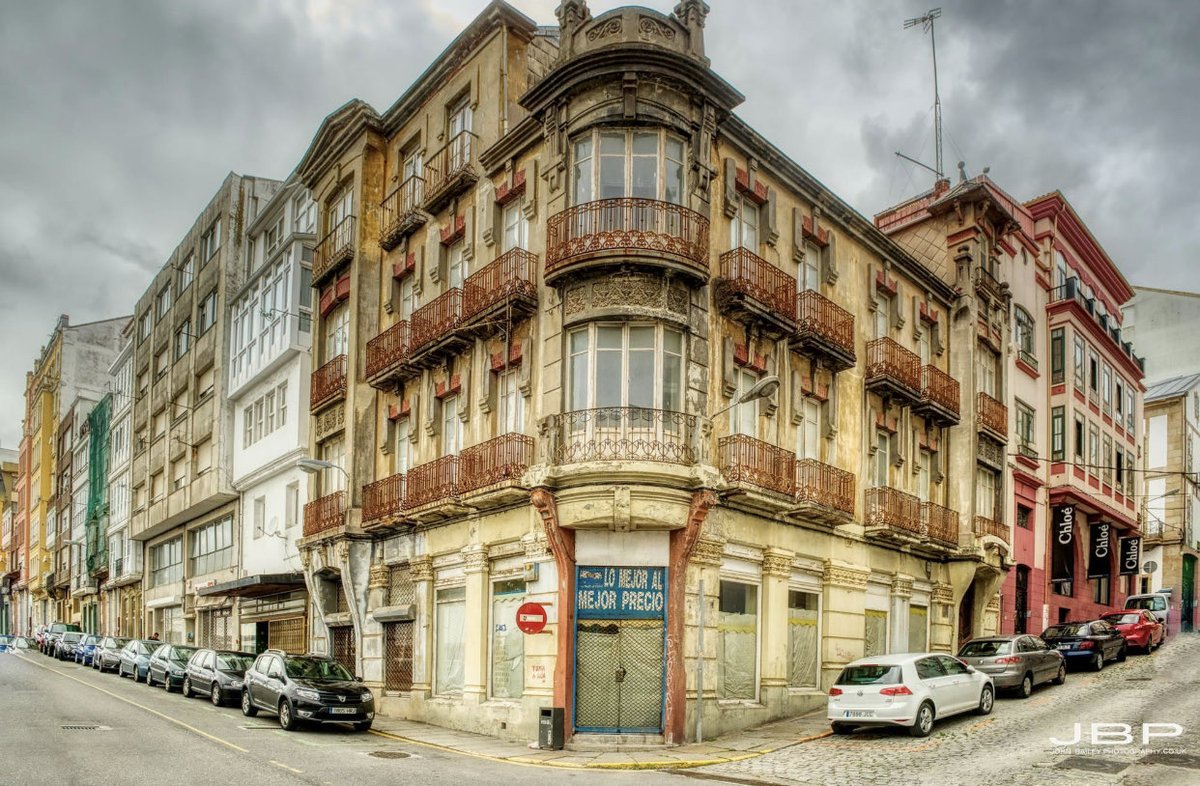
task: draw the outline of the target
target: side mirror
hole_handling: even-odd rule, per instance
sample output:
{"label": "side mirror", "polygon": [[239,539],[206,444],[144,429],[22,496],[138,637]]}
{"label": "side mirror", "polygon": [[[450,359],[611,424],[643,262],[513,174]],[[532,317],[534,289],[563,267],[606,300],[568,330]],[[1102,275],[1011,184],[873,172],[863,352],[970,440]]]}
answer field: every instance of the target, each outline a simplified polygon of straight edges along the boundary
{"label": "side mirror", "polygon": [[353,680],[358,681],[362,683],[363,679],[360,675],[355,675]]}
{"label": "side mirror", "polygon": [[977,670],[972,666],[967,664],[966,668],[968,673],[974,674]]}

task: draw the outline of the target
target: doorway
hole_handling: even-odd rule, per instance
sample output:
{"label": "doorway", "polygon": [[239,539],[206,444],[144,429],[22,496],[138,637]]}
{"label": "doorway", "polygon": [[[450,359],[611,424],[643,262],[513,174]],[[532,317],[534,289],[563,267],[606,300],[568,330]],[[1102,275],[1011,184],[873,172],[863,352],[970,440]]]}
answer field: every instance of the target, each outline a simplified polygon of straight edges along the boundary
{"label": "doorway", "polygon": [[619,620],[580,620],[577,631],[575,727],[582,731],[627,732],[656,732],[662,730],[665,663],[664,652],[665,628],[663,619],[623,619]]}
{"label": "doorway", "polygon": [[1015,610],[1014,633],[1021,634],[1028,633],[1027,622],[1029,615],[1029,586],[1030,568],[1025,565],[1018,565],[1016,569],[1014,598],[1015,602]]}
{"label": "doorway", "polygon": [[1186,632],[1192,632],[1195,627],[1195,580],[1197,557],[1185,554],[1182,560],[1181,583],[1181,631]]}
{"label": "doorway", "polygon": [[974,584],[972,583],[965,592],[961,600],[959,608],[959,623],[958,644],[960,645],[968,641],[973,637],[974,619]]}

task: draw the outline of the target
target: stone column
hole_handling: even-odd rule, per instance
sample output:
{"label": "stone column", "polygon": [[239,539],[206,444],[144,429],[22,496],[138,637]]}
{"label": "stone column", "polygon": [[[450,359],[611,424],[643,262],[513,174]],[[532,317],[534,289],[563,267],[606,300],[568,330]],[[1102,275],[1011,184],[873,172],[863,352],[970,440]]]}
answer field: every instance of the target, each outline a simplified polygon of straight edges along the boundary
{"label": "stone column", "polygon": [[[362,624],[362,639],[363,643],[362,664],[364,680],[368,686],[378,691],[382,691],[384,679],[384,639],[381,626],[369,614],[364,612]],[[375,609],[386,604],[390,574],[389,567],[380,562],[371,565],[368,576],[367,597],[367,609]]]}
{"label": "stone column", "polygon": [[890,652],[900,653],[909,651],[908,646],[910,635],[909,627],[911,622],[909,612],[909,606],[913,589],[913,577],[897,575],[892,582],[890,593],[889,613],[892,621],[889,648]]}
{"label": "stone column", "polygon": [[487,547],[480,545],[472,545],[463,549],[466,564],[465,605],[466,609],[463,700],[465,704],[479,704],[486,700],[487,684],[488,620],[487,605],[489,601],[489,565]]}
{"label": "stone column", "polygon": [[936,584],[931,593],[930,624],[930,650],[935,651],[952,652],[957,619],[954,613],[954,594],[952,585],[946,584]]}
{"label": "stone column", "polygon": [[[695,742],[696,720],[697,713],[703,713],[703,734],[707,740],[719,734],[719,721],[717,679],[719,665],[717,661],[719,606],[719,574],[725,540],[700,536],[693,548],[686,582],[687,607],[684,650],[691,655],[686,659],[687,693],[693,699],[686,714],[686,727],[683,731],[683,739]],[[702,653],[698,648],[699,618],[701,606],[704,611],[704,644]],[[702,578],[705,586],[703,595],[699,594],[699,583]],[[703,691],[698,690],[702,667],[703,673]]]}
{"label": "stone column", "polygon": [[866,569],[838,561],[826,560],[823,577],[823,594],[822,689],[831,685],[845,665],[863,655],[865,644],[865,593],[870,572]]}
{"label": "stone column", "polygon": [[761,703],[769,707],[786,707],[789,678],[788,585],[792,571],[792,552],[774,548],[769,548],[764,551],[762,566],[762,590],[763,594],[760,623],[762,632],[761,663]]}
{"label": "stone column", "polygon": [[413,698],[422,701],[430,696],[432,688],[433,570],[432,560],[428,555],[414,557],[409,563],[410,576],[413,583],[415,615],[415,631],[413,647],[413,681],[411,693]]}

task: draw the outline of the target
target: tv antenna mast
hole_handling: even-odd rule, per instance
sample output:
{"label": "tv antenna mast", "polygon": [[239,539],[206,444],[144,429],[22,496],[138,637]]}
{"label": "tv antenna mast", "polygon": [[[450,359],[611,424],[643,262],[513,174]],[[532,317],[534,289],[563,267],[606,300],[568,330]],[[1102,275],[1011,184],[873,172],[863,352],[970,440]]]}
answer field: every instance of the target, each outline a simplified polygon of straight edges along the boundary
{"label": "tv antenna mast", "polygon": [[932,168],[922,162],[896,151],[896,155],[920,166],[934,173],[939,181],[944,178],[943,154],[942,149],[942,123],[940,97],[938,85],[935,32],[934,27],[935,20],[941,16],[941,7],[928,10],[923,16],[909,19],[904,22],[903,27],[907,29],[921,25],[924,32],[929,32],[931,41],[933,65],[935,144],[935,167]]}

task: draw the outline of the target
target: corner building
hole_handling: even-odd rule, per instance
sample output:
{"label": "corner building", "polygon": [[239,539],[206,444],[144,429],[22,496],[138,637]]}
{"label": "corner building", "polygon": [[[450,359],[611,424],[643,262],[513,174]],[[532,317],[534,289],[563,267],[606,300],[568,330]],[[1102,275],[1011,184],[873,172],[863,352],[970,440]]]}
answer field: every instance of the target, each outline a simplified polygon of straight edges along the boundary
{"label": "corner building", "polygon": [[[593,18],[584,2],[562,2],[556,28],[541,28],[503,2],[492,3],[384,114],[354,100],[327,117],[296,172],[318,205],[310,455],[326,463],[305,509],[301,553],[313,602],[312,647],[329,651],[373,686],[382,713],[521,740],[535,736],[540,707],[563,707],[568,734],[634,734],[669,744],[693,738],[700,719],[705,737],[814,709],[843,664],[868,653],[953,649],[958,638],[996,630],[1001,556],[971,525],[950,453],[962,413],[949,321],[954,290],[732,113],[743,97],[713,72],[704,53],[705,4],[685,0],[670,15],[624,7]],[[527,601],[542,604],[548,623],[541,634],[519,633],[515,611]],[[767,397],[736,403],[772,376]]]}

